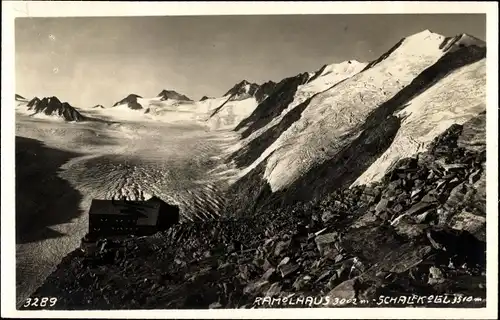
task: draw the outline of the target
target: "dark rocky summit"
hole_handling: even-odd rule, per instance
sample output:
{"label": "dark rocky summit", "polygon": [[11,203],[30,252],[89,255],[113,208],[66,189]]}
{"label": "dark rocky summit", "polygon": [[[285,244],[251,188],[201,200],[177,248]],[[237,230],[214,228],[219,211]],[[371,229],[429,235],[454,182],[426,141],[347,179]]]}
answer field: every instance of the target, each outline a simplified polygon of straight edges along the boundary
{"label": "dark rocky summit", "polygon": [[[55,309],[245,308],[270,306],[261,298],[269,295],[282,303],[273,307],[321,306],[307,300],[290,305],[290,295],[329,298],[328,306],[373,307],[381,303],[380,296],[393,297],[418,295],[429,297],[422,303],[413,303],[413,307],[485,307],[485,234],[485,113],[462,125],[453,125],[433,142],[427,151],[415,157],[400,160],[381,180],[373,185],[339,189],[312,200],[269,209],[256,210],[250,215],[224,217],[220,220],[180,224],[152,236],[117,241],[108,239],[99,242],[95,254],[77,250],[68,255],[33,296],[55,296],[59,299]],[[382,306],[405,307],[401,302],[387,299]],[[463,303],[439,304],[438,297],[452,301],[459,298]]]}
{"label": "dark rocky summit", "polygon": [[208,99],[212,99],[210,98],[212,97],[204,96],[200,99],[200,101],[204,101]]}
{"label": "dark rocky summit", "polygon": [[255,83],[251,83],[246,80],[243,80],[234,86],[228,91],[223,96],[229,96],[231,101],[245,99],[251,97],[255,97],[255,98],[259,104],[266,99],[275,89],[277,84],[273,81],[269,81],[261,85]]}
{"label": "dark rocky summit", "polygon": [[278,84],[272,81],[268,81],[259,86],[259,87],[255,93],[255,97],[258,102],[259,103],[260,103],[273,93],[276,88],[277,85]]}
{"label": "dark rocky summit", "polygon": [[138,95],[134,94],[130,94],[125,98],[117,102],[113,105],[113,107],[124,104],[128,104],[127,105],[130,109],[137,110],[143,109],[143,107],[142,105],[138,103],[137,99],[142,97]]}
{"label": "dark rocky summit", "polygon": [[184,95],[171,90],[162,90],[157,96],[161,98],[162,101],[170,99],[182,101],[192,101],[191,99]]}
{"label": "dark rocky summit", "polygon": [[255,83],[251,83],[246,80],[242,80],[225,93],[224,96],[234,96],[245,95],[252,96],[255,94],[259,87],[259,85]]}
{"label": "dark rocky summit", "polygon": [[41,100],[37,97],[33,98],[27,105],[28,110],[33,111],[35,115],[37,113],[42,113],[49,116],[58,116],[62,118],[66,121],[83,121],[88,120],[88,118],[79,113],[76,109],[66,102],[61,102],[58,98],[53,96],[54,97],[46,97]]}
{"label": "dark rocky summit", "polygon": [[92,108],[97,108],[104,109],[104,106],[100,104],[96,105]]}
{"label": "dark rocky summit", "polygon": [[299,85],[306,83],[310,76],[306,73],[302,73],[297,76],[286,78],[281,81],[277,84],[271,83],[262,85],[264,92],[269,95],[261,102],[259,104],[252,114],[241,122],[235,128],[236,131],[246,128],[241,134],[242,138],[246,138],[253,132],[263,127],[282,112],[292,101]]}

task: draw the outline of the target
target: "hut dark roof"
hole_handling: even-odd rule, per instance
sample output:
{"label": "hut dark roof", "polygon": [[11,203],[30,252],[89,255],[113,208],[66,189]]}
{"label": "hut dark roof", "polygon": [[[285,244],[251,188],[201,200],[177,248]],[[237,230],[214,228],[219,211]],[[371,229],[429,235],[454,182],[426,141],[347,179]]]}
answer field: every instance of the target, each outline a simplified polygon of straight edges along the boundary
{"label": "hut dark roof", "polygon": [[156,225],[161,207],[161,202],[156,200],[154,201],[138,201],[116,200],[105,200],[93,199],[89,211],[89,215],[119,215],[137,218],[137,225]]}

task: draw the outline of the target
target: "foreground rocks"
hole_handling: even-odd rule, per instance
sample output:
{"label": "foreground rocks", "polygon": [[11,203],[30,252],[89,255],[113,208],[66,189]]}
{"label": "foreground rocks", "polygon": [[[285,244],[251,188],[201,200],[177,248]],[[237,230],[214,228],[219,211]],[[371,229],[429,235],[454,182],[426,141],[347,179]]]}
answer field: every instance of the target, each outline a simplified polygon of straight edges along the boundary
{"label": "foreground rocks", "polygon": [[[475,143],[469,148],[463,135],[478,137],[465,126],[454,125],[434,141],[428,152],[400,161],[388,172],[380,183],[337,191],[324,198],[276,210],[257,212],[252,217],[177,225],[166,232],[147,237],[116,241],[99,241],[93,254],[78,250],[67,256],[56,270],[33,296],[56,296],[59,300],[54,308],[61,309],[241,308],[268,307],[386,306],[485,307],[485,271],[485,150]],[[407,304],[412,297],[421,297],[411,305]]]}

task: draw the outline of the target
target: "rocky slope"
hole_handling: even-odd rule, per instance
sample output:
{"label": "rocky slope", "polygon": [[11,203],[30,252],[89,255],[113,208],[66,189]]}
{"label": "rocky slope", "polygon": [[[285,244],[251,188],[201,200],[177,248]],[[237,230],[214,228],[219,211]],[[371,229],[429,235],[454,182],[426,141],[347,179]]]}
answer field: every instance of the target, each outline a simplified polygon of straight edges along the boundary
{"label": "rocky slope", "polygon": [[46,97],[40,100],[38,97],[36,97],[29,101],[26,106],[22,106],[24,113],[26,113],[33,117],[43,117],[56,118],[61,119],[65,121],[74,121],[76,122],[89,120],[89,118],[83,115],[75,108],[66,102],[61,102],[58,98],[53,96],[54,97]]}
{"label": "rocky slope", "polygon": [[[360,307],[378,305],[380,296],[443,295],[450,301],[461,299],[463,303],[445,305],[426,301],[417,306],[485,307],[485,209],[483,203],[485,195],[485,141],[481,139],[484,133],[485,113],[462,125],[452,125],[429,145],[429,151],[401,160],[379,181],[370,186],[359,186],[336,191],[318,199],[272,210],[258,211],[254,215],[180,225],[154,236],[124,241],[104,241],[97,246],[98,250],[93,253],[77,250],[64,259],[57,269],[33,296],[58,296],[57,309],[247,308],[252,307],[268,307],[270,303],[255,298],[265,296],[281,298],[279,307],[291,307],[282,298],[306,296],[323,297],[319,305],[302,298],[301,307],[339,306]],[[393,302],[394,307],[406,306]]]}

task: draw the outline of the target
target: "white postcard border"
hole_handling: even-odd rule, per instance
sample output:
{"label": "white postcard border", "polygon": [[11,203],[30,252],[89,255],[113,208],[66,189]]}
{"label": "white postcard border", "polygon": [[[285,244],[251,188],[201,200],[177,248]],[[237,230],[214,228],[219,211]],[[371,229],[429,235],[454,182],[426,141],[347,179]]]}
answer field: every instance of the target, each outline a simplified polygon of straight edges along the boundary
{"label": "white postcard border", "polygon": [[[1,211],[1,313],[2,317],[32,318],[215,318],[317,318],[372,319],[376,318],[399,319],[495,319],[498,302],[497,288],[498,280],[498,238],[497,234],[498,218],[498,7],[496,2],[322,2],[126,2],[68,1],[2,1],[2,72],[1,115],[2,123],[1,146],[3,150],[1,154]],[[14,17],[112,16],[214,15],[297,14],[382,14],[396,13],[486,13],[487,17],[487,174],[487,307],[482,309],[394,308],[336,308],[314,309],[236,309],[202,310],[72,311],[18,311],[15,307],[15,204],[14,173],[15,161],[14,144],[15,128],[14,103],[15,86],[14,41]]]}

